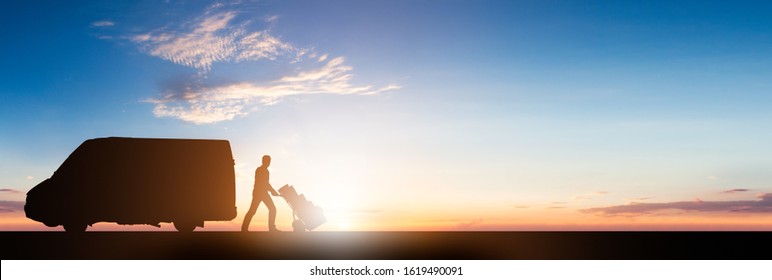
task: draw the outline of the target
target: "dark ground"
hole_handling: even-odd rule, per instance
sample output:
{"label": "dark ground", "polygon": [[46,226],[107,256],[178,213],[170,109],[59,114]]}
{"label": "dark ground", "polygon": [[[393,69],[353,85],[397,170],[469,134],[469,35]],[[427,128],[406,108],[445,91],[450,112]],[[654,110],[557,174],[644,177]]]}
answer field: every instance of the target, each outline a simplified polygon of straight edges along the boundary
{"label": "dark ground", "polygon": [[78,234],[59,232],[0,232],[0,258],[5,259],[257,259],[430,259],[598,259],[602,260],[633,259],[772,259],[772,232],[312,232],[300,233],[286,232],[278,233],[256,232],[245,233],[233,232],[89,232]]}

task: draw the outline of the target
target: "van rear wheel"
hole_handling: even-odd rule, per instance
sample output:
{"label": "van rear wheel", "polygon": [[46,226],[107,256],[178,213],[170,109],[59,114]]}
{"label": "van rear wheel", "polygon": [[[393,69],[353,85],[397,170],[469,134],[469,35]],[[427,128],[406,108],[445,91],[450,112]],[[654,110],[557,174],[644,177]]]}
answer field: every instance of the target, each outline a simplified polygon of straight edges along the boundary
{"label": "van rear wheel", "polygon": [[85,232],[87,228],[87,224],[83,223],[66,223],[63,225],[66,232],[79,233]]}
{"label": "van rear wheel", "polygon": [[174,223],[173,221],[174,226],[179,232],[188,233],[194,231],[195,227],[196,227],[194,223],[190,222],[179,221],[175,221]]}

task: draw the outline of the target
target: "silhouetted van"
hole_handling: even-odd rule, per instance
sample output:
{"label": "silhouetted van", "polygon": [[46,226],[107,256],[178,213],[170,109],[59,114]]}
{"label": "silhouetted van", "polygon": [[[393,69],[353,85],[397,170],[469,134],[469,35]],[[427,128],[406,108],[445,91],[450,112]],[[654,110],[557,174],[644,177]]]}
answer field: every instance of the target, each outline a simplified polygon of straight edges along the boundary
{"label": "silhouetted van", "polygon": [[98,222],[115,222],[119,224],[148,224],[156,226],[163,222],[173,222],[176,229],[182,232],[189,232],[204,225],[204,221],[231,221],[236,215],[234,162],[228,140],[164,139],[122,138],[111,137],[87,140],[79,146],[50,177],[28,191],[25,212],[27,217],[51,227],[63,225],[65,230],[79,232]]}

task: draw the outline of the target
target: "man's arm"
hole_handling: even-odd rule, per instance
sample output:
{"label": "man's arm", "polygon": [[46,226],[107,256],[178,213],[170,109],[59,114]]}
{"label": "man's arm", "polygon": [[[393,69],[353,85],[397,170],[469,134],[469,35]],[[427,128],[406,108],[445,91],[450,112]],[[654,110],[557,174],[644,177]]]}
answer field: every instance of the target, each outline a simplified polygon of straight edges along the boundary
{"label": "man's arm", "polygon": [[270,181],[270,174],[266,169],[266,184],[270,193],[274,196],[279,196],[279,194],[272,186],[269,181]]}

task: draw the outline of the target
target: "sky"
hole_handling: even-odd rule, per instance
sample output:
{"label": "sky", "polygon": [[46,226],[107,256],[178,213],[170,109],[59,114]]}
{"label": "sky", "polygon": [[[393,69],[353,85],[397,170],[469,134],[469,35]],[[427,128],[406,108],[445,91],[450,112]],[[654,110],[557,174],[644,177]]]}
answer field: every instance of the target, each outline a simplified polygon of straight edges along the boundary
{"label": "sky", "polygon": [[[229,139],[235,161],[238,216],[230,222],[208,222],[204,230],[237,230],[249,205],[254,173],[263,154],[272,155],[271,182],[274,187],[290,184],[325,211],[328,221],[321,230],[772,230],[772,75],[772,4],[752,1],[404,1],[21,1],[1,4],[0,18],[0,230],[56,230],[24,217],[25,192],[50,176],[75,148],[87,139],[115,136],[131,137]],[[291,209],[277,197],[278,227],[291,229]],[[148,225],[126,226],[98,222],[90,230],[158,230]],[[250,229],[265,230],[267,211],[261,205]],[[174,230],[167,223],[160,230]]]}

